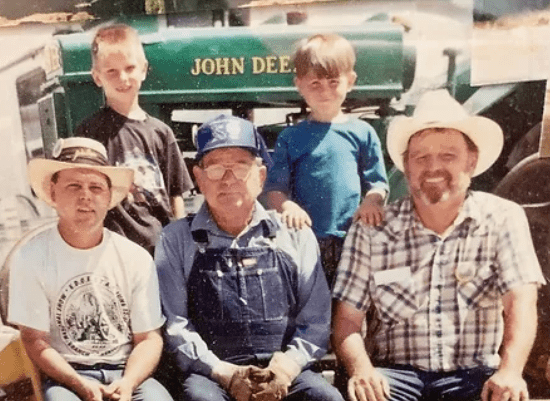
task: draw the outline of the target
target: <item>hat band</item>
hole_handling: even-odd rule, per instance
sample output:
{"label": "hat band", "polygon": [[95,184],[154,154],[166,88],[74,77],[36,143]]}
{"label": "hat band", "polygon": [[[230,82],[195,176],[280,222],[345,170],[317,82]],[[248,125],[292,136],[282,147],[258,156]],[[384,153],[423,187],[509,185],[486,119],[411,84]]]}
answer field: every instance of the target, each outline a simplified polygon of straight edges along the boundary
{"label": "hat band", "polygon": [[93,149],[82,147],[70,147],[62,150],[58,157],[54,159],[61,162],[76,163],[93,165],[102,166],[109,166],[107,159],[100,153]]}

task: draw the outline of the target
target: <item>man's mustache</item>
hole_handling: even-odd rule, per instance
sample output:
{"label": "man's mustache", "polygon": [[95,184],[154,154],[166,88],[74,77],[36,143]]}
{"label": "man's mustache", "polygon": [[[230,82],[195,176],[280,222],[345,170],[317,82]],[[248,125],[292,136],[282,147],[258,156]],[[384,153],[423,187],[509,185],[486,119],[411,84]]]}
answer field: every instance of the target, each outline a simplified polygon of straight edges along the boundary
{"label": "man's mustache", "polygon": [[452,180],[452,176],[449,171],[442,169],[431,172],[423,172],[420,176],[419,178],[421,182],[424,182],[429,179],[438,178],[443,178],[446,182],[450,182]]}

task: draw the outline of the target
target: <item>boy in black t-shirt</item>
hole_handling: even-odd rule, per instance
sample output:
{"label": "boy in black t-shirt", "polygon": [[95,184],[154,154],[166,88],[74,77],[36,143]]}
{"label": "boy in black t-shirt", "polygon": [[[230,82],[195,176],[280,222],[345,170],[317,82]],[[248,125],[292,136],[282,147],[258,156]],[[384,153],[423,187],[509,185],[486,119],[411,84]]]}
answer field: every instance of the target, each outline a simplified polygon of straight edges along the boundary
{"label": "boy in black t-shirt", "polygon": [[110,163],[114,165],[130,167],[135,170],[135,179],[131,194],[118,206],[110,211],[105,220],[106,227],[127,237],[145,248],[152,253],[156,242],[163,226],[171,220],[183,217],[185,212],[182,194],[193,187],[193,185],[172,131],[165,123],[147,114],[138,104],[138,92],[146,76],[148,65],[138,34],[133,28],[122,24],[102,28],[97,31],[92,43],[92,74],[94,81],[105,93],[106,105],[96,113],[84,121],[76,130],[76,135],[90,137],[103,143],[107,150]]}

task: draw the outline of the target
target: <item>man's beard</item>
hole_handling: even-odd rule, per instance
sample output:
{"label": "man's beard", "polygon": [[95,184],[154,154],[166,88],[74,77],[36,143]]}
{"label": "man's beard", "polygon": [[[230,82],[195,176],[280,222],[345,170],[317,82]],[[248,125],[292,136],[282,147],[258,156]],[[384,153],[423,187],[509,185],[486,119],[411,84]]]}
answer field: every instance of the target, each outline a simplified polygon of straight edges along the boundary
{"label": "man's beard", "polygon": [[[465,193],[470,183],[470,179],[468,175],[464,173],[460,174],[458,182],[453,184],[452,180],[452,176],[447,170],[439,170],[432,173],[428,172],[423,173],[420,177],[420,187],[415,190],[416,194],[427,204],[435,204],[448,201],[452,194],[460,193],[464,192]],[[427,180],[434,178],[443,178],[443,181],[435,183],[428,182]]]}

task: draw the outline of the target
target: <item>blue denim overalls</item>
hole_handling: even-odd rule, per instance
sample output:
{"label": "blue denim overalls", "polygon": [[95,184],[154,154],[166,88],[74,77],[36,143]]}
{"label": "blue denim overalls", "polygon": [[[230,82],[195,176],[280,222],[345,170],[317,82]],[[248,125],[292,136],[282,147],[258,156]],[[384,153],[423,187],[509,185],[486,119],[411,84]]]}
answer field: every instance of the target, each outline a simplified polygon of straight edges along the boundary
{"label": "blue denim overalls", "polygon": [[196,230],[191,234],[198,247],[188,281],[188,295],[189,317],[198,333],[220,359],[235,362],[244,357],[267,357],[276,351],[280,351],[293,335],[294,330],[287,325],[294,314],[292,310],[296,304],[293,292],[291,276],[296,270],[290,256],[275,248],[275,225],[268,221],[262,221],[264,235],[271,245],[266,246],[239,248],[208,248],[208,233],[204,230]]}

